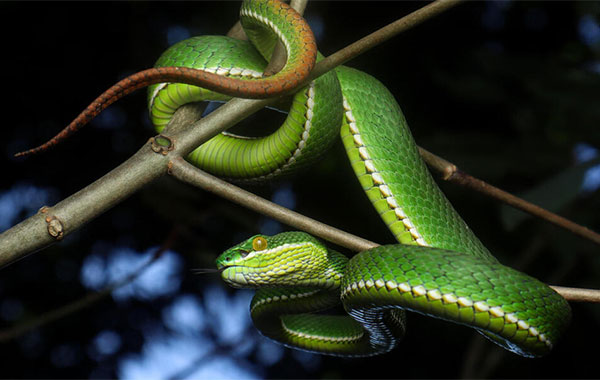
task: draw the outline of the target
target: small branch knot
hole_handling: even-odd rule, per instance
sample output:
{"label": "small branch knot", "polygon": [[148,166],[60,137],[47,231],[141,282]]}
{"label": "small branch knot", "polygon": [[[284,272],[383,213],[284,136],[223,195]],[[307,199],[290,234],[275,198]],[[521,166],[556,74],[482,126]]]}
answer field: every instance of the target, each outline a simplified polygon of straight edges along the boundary
{"label": "small branch knot", "polygon": [[163,155],[167,155],[170,150],[171,152],[174,148],[174,144],[172,139],[166,136],[162,135],[157,136],[150,139],[151,149],[155,152]]}
{"label": "small branch knot", "polygon": [[458,171],[457,167],[453,164],[448,164],[450,165],[445,166],[442,172],[442,178],[447,181],[451,179]]}
{"label": "small branch knot", "polygon": [[47,216],[45,220],[48,226],[47,225],[48,232],[51,236],[57,240],[61,240],[64,236],[64,227],[61,221],[55,216]]}

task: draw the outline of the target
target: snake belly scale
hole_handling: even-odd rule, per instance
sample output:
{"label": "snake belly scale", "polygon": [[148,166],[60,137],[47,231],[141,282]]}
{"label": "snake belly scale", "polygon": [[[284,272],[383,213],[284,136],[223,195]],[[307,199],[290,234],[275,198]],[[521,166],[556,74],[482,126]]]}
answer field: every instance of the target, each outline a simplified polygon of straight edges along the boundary
{"label": "snake belly scale", "polygon": [[[232,286],[257,288],[250,309],[254,325],[265,335],[291,347],[332,355],[349,356],[368,356],[390,351],[398,344],[405,330],[405,309],[473,327],[504,348],[524,356],[539,356],[547,354],[570,322],[570,307],[563,298],[542,282],[499,263],[460,217],[437,186],[420,157],[403,115],[392,94],[376,79],[360,71],[340,66],[295,93],[287,118],[279,130],[264,138],[246,138],[226,132],[193,151],[187,160],[220,176],[240,180],[265,180],[287,175],[318,160],[340,132],[350,162],[359,181],[378,213],[400,244],[383,246],[359,253],[350,259],[328,248],[316,238],[301,232],[287,232],[272,236],[256,235],[224,252],[216,261],[223,279]],[[215,36],[194,37],[172,46],[158,59],[157,66],[183,66],[257,83],[265,79],[262,73],[279,37],[291,58],[311,43],[298,44],[294,22],[279,22],[298,18],[274,17],[277,1],[245,1],[240,16],[250,42]],[[177,109],[185,103],[208,100],[225,101],[229,95],[186,84],[170,82],[152,85],[148,93],[151,119],[160,133]],[[315,313],[341,304],[348,315],[330,315]]]}

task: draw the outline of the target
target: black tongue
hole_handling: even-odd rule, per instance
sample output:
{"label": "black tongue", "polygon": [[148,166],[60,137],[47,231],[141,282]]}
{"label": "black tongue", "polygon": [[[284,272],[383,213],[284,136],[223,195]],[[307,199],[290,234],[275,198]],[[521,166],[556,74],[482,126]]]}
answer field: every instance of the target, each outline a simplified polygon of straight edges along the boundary
{"label": "black tongue", "polygon": [[207,268],[206,269],[202,268],[198,268],[196,269],[191,269],[191,272],[194,274],[204,274],[221,273],[224,268],[219,269]]}

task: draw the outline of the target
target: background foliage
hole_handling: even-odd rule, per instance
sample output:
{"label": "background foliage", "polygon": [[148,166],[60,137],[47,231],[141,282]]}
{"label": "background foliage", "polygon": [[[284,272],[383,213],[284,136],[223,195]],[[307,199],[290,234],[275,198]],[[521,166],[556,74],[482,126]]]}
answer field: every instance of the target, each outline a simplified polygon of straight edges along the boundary
{"label": "background foliage", "polygon": [[[598,305],[572,304],[574,319],[568,334],[546,359],[528,360],[502,351],[467,329],[417,315],[409,316],[409,332],[403,344],[390,354],[368,359],[350,360],[297,353],[269,343],[250,326],[247,305],[251,293],[229,289],[217,278],[191,276],[190,268],[210,267],[220,251],[257,232],[276,232],[287,228],[245,209],[167,178],[156,182],[60,243],[2,270],[0,278],[0,328],[7,328],[78,298],[134,271],[167,237],[175,225],[180,230],[175,243],[139,280],[91,307],[1,345],[2,377],[238,377],[394,378],[399,377],[597,377]],[[598,2],[498,2],[468,2],[394,39],[349,63],[378,77],[395,94],[420,145],[456,163],[466,171],[506,190],[522,193],[580,223],[600,231],[597,149],[600,145],[600,35]],[[0,14],[16,23],[2,23],[4,46],[2,173],[0,192],[0,231],[8,228],[46,204],[56,203],[120,164],[153,134],[147,120],[144,93],[138,93],[115,105],[80,133],[49,153],[24,160],[11,159],[12,154],[50,138],[102,91],[121,77],[152,65],[165,48],[189,35],[224,34],[237,19],[238,2],[199,2],[33,3],[1,2]],[[478,194],[444,183],[440,184],[464,218],[503,263],[516,266],[551,284],[599,288],[600,266],[598,247],[538,220],[527,219]],[[383,244],[393,240],[357,186],[340,143],[316,167],[293,180],[251,190],[317,219]],[[305,16],[317,34],[320,51],[327,55],[424,4],[420,2],[310,2]],[[269,110],[252,117],[256,124],[272,124],[283,117]]]}

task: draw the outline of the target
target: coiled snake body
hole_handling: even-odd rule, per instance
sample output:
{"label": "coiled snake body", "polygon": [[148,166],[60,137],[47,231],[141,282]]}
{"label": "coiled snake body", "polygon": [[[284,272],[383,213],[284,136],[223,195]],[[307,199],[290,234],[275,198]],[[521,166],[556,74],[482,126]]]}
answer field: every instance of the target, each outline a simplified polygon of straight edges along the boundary
{"label": "coiled snake body", "polygon": [[[259,288],[251,304],[251,314],[256,327],[265,335],[289,346],[327,354],[350,356],[368,356],[392,350],[404,332],[405,309],[471,326],[505,348],[524,356],[539,356],[548,352],[569,321],[571,309],[563,298],[543,283],[500,264],[469,229],[438,188],[421,159],[399,106],[386,88],[370,75],[347,67],[339,68],[315,80],[295,95],[287,118],[279,130],[264,138],[250,139],[224,133],[196,149],[187,159],[223,177],[267,179],[282,175],[315,161],[336,136],[339,129],[353,169],[368,197],[400,244],[380,247],[362,252],[350,259],[326,247],[312,236],[297,231],[271,236],[257,235],[223,253],[216,261],[224,279],[232,286]],[[175,44],[161,56],[156,66],[187,66],[219,74],[260,81],[266,58],[271,56],[275,35],[280,37],[291,60],[298,56],[293,40],[295,31],[289,24],[279,25],[275,22],[283,9],[274,1],[251,1],[242,5],[241,20],[252,43],[221,37],[197,37]],[[225,96],[197,87],[173,83],[154,85],[149,92],[151,117],[160,132],[177,108],[184,103],[203,100],[226,100]],[[310,314],[341,303],[350,316]]]}

